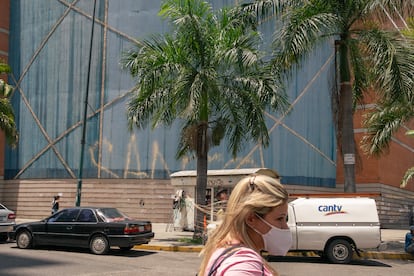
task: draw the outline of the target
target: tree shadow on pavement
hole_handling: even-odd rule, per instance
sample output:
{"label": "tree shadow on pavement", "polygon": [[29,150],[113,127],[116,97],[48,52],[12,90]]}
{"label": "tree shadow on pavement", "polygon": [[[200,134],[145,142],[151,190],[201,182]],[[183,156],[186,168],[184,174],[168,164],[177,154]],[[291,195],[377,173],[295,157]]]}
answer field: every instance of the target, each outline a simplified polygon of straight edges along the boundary
{"label": "tree shadow on pavement", "polygon": [[[88,248],[67,247],[61,246],[36,246],[35,248],[27,249],[20,249],[16,246],[15,246],[11,248],[14,248],[20,250],[31,250],[35,251],[37,250],[54,251],[69,252],[73,252],[83,254],[90,254],[94,255]],[[105,254],[101,255],[95,255],[97,256],[104,256],[108,255],[110,256],[133,257],[140,257],[154,254],[157,252],[155,252],[136,250],[130,249],[132,250],[122,250],[116,247],[111,247],[109,251]]]}

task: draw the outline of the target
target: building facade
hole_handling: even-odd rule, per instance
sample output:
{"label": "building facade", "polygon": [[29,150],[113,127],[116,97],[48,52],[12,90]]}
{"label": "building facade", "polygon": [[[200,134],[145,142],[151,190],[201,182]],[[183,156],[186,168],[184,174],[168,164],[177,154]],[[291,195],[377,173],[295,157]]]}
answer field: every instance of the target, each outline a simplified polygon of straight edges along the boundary
{"label": "building facade", "polygon": [[[41,216],[48,208],[49,199],[54,193],[63,192],[63,206],[73,204],[80,169],[84,180],[83,204],[103,204],[107,202],[126,209],[135,216],[148,216],[155,221],[169,220],[170,196],[175,192],[168,178],[173,172],[196,169],[195,159],[176,160],[175,156],[180,130],[179,121],[171,128],[162,127],[128,131],[126,108],[135,81],[119,66],[122,54],[130,49],[136,39],[144,39],[153,34],[168,32],[168,26],[158,16],[161,1],[97,0],[94,13],[94,0],[57,1],[23,0],[15,1],[1,0],[0,55],[13,68],[8,80],[15,88],[13,99],[20,139],[17,148],[4,148],[3,178],[0,199],[25,216]],[[209,153],[209,169],[274,168],[282,177],[282,182],[292,191],[323,191],[334,192],[343,191],[341,161],[337,161],[337,151],[330,93],[334,78],[335,66],[334,41],[327,41],[315,50],[304,65],[294,75],[288,87],[288,93],[293,109],[286,115],[267,113],[267,118],[271,141],[269,148],[249,143],[235,160],[223,145],[212,149]],[[370,159],[360,154],[360,169],[357,176],[358,190],[377,193],[390,188],[396,194],[408,195],[396,209],[393,204],[387,207],[404,211],[397,220],[401,226],[414,202],[412,182],[405,190],[400,190],[399,183],[404,171],[414,163],[413,142],[402,134],[394,139],[389,155],[379,159]],[[83,163],[81,168],[82,119],[85,106],[87,110],[86,137]],[[261,26],[265,44],[269,43],[273,29],[271,22],[264,22]],[[209,1],[214,8],[237,4],[237,1],[225,0]],[[359,112],[355,119],[357,141],[363,133]],[[386,200],[380,195],[377,202]],[[38,211],[33,215],[33,205]],[[89,98],[85,105],[86,92]]]}

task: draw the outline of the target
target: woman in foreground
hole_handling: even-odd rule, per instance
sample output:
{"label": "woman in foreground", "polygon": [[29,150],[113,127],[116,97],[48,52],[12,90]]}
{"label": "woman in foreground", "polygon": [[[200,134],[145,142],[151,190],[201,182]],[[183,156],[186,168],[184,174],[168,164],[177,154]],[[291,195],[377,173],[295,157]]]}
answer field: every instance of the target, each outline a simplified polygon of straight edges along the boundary
{"label": "woman in foreground", "polygon": [[235,275],[279,275],[262,257],[259,252],[266,251],[272,255],[285,255],[292,245],[292,235],[287,225],[288,193],[277,179],[263,175],[252,175],[241,180],[235,187],[230,196],[223,221],[214,231],[209,238],[202,252],[203,258],[198,275],[202,276],[213,275],[217,276],[224,275],[228,276]]}

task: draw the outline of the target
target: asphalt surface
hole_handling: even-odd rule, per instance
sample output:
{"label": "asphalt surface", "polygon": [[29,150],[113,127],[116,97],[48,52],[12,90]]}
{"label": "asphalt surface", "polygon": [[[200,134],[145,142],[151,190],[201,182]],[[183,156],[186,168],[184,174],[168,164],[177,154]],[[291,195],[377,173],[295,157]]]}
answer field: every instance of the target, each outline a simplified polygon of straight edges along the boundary
{"label": "asphalt surface", "polygon": [[[133,249],[166,251],[189,252],[199,252],[202,250],[203,246],[192,242],[193,232],[189,231],[184,231],[173,227],[173,225],[164,223],[153,223],[153,231],[155,235],[154,239],[148,244],[136,246]],[[379,248],[375,248],[361,251],[359,256],[355,254],[354,258],[371,259],[391,259],[414,260],[414,255],[409,254],[404,251],[404,243],[405,235],[409,230],[395,229],[381,229],[381,238],[382,242]],[[312,252],[288,252],[287,256],[305,256],[309,257],[318,255]],[[33,221],[33,219],[16,219],[17,224],[22,222]]]}

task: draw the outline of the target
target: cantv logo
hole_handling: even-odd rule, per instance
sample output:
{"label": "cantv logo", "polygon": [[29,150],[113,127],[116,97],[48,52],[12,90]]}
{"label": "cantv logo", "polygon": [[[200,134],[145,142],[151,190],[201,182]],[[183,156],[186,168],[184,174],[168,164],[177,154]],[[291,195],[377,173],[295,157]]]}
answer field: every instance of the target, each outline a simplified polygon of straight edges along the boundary
{"label": "cantv logo", "polygon": [[326,216],[337,214],[346,214],[347,212],[342,210],[343,206],[342,205],[338,205],[334,204],[332,205],[322,205],[318,206],[318,211],[322,213],[325,213],[325,217]]}

